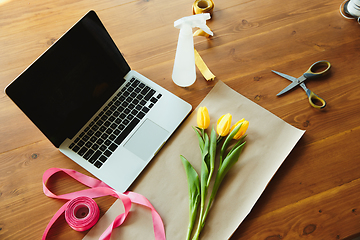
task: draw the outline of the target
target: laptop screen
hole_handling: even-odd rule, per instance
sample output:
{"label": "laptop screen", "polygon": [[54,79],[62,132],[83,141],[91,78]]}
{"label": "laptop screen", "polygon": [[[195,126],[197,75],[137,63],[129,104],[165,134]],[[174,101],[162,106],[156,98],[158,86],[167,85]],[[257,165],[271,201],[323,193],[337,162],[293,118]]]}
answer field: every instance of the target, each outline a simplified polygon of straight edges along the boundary
{"label": "laptop screen", "polygon": [[129,72],[130,68],[95,13],[91,11],[74,26],[42,55],[7,87],[6,93],[15,103],[34,123],[57,148],[67,138],[72,138],[124,82],[123,77]]}

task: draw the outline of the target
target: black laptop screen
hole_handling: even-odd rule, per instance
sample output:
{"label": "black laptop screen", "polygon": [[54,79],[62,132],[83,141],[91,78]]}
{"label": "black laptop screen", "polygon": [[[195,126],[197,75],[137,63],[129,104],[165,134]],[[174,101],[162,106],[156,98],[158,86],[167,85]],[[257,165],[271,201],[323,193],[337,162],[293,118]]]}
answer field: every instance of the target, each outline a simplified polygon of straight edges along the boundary
{"label": "black laptop screen", "polygon": [[95,13],[91,11],[64,35],[27,69],[14,81],[7,87],[6,93],[57,148],[67,137],[72,138],[82,127],[124,82],[123,77],[129,72],[130,68]]}

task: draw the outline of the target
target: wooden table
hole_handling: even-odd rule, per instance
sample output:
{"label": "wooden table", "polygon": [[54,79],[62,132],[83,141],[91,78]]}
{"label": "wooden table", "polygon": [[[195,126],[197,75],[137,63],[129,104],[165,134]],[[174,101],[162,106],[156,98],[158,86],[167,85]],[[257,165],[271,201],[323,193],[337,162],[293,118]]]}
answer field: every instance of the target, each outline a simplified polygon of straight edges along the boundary
{"label": "wooden table", "polygon": [[[211,70],[218,77],[212,82],[206,82],[198,71],[196,83],[189,88],[180,88],[172,82],[171,76],[178,34],[178,30],[173,27],[173,21],[191,14],[192,1],[120,0],[84,0],[74,1],[32,0],[0,0],[0,88],[3,89],[58,38],[91,8],[97,12],[131,67],[190,103],[195,108],[219,79],[249,99],[255,102],[297,128],[307,131],[278,171],[250,213],[231,238],[235,240],[262,239],[273,240],[284,239],[350,239],[360,234],[360,83],[359,79],[360,25],[354,20],[347,20],[340,15],[339,10],[342,1],[328,0],[300,0],[296,1],[272,0],[242,1],[238,0],[216,1],[212,20],[207,23],[216,35],[210,40],[200,37],[195,37],[195,46]],[[45,170],[52,167],[70,168],[86,174],[88,173],[59,152],[2,92],[0,98],[0,239],[40,239],[48,222],[64,201],[50,199],[43,194],[41,179]],[[328,101],[326,108],[321,111],[310,107],[303,90],[299,88],[281,97],[275,95],[288,84],[286,80],[272,73],[272,69],[297,77],[314,62],[323,59],[332,62],[331,74],[320,79],[307,82],[307,86]],[[73,231],[62,221],[58,221],[50,232],[50,239],[80,239],[86,234]],[[85,188],[60,174],[49,183],[56,193],[65,193]],[[110,197],[96,199],[103,214],[116,199]]]}

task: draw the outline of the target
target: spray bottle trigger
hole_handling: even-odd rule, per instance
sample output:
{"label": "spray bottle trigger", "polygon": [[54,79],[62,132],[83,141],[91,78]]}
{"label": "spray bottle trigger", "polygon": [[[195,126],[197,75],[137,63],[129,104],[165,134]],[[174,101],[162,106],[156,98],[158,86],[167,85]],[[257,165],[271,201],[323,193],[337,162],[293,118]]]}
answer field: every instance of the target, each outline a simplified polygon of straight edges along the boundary
{"label": "spray bottle trigger", "polygon": [[210,28],[206,25],[199,25],[201,26],[196,26],[202,29],[203,31],[212,36],[213,36],[213,33]]}

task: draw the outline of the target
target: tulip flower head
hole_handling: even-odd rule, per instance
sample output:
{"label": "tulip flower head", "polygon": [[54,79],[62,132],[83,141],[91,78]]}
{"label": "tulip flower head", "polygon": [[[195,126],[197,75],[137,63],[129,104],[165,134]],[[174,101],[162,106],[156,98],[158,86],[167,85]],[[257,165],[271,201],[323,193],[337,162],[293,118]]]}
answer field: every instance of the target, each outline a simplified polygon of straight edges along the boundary
{"label": "tulip flower head", "polygon": [[241,138],[246,132],[249,125],[249,122],[243,118],[244,119],[242,119],[236,123],[235,124],[231,129],[230,132],[232,132],[235,128],[241,124],[242,124],[240,128],[233,138],[233,139],[237,140]]}
{"label": "tulip flower head", "polygon": [[217,131],[218,135],[223,137],[224,136],[228,135],[230,131],[231,122],[232,118],[232,115],[228,113],[219,118],[217,124]]}
{"label": "tulip flower head", "polygon": [[199,128],[202,129],[207,129],[209,127],[210,121],[210,117],[208,111],[206,107],[199,107],[198,111],[197,112],[197,123]]}

